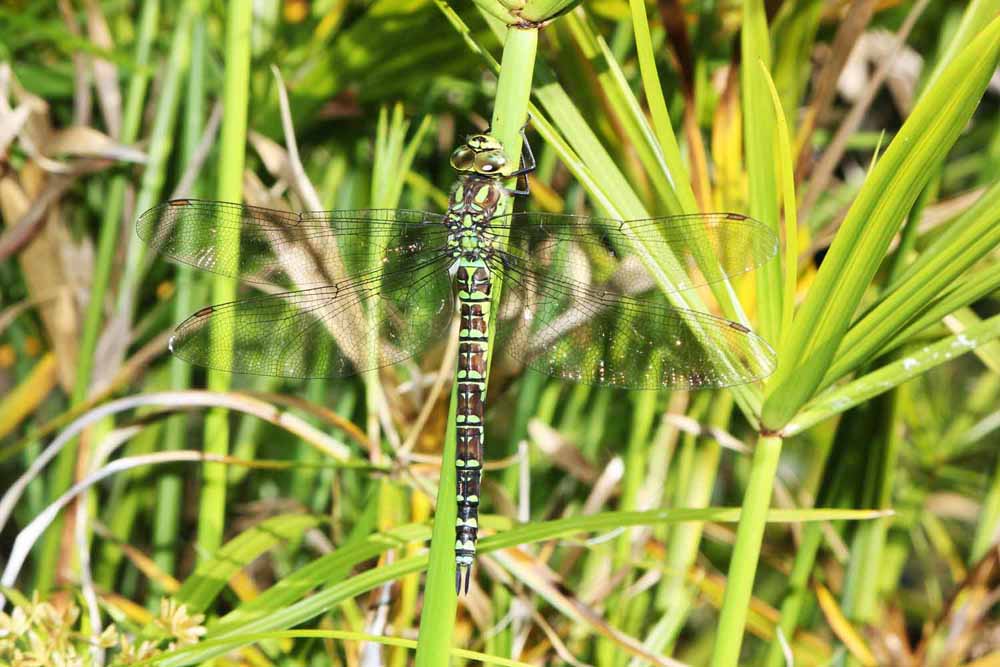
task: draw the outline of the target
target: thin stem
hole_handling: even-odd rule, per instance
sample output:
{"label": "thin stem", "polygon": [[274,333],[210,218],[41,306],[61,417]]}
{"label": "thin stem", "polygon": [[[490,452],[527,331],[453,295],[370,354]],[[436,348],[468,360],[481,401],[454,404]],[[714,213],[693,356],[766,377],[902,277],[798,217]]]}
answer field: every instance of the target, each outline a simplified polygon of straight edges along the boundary
{"label": "thin stem", "polygon": [[[219,166],[218,199],[225,201],[238,201],[242,199],[242,182],[244,166],[249,93],[250,37],[252,18],[252,3],[239,0],[231,0],[228,4],[226,33],[224,95],[225,104],[221,132],[221,149]],[[226,469],[221,465],[205,465],[199,511],[198,532],[199,554],[211,554],[221,545],[225,519]],[[211,411],[206,419],[204,437],[204,451],[208,454],[227,455],[229,447],[229,429],[227,411],[215,409]],[[233,278],[219,275],[214,279],[212,293],[214,302],[229,302],[235,298],[236,283]],[[224,257],[239,250],[238,230],[220,230],[217,240],[217,251]],[[231,374],[220,371],[208,371],[208,388],[214,391],[227,391],[231,383]],[[232,339],[232,332],[216,324],[210,334],[221,339],[220,349],[230,349],[225,343]],[[223,359],[219,367],[226,367]]]}
{"label": "thin stem", "polygon": [[[182,141],[183,162],[186,168],[195,159],[204,125],[206,33],[200,3],[194,0],[188,9],[198,13],[192,15],[189,40],[191,54],[189,68]],[[178,537],[183,481],[179,471],[165,471],[157,480],[156,503],[153,525],[153,559],[159,568],[170,575],[175,573],[175,556],[173,546]],[[194,309],[194,267],[179,265],[176,280],[174,319],[180,322]],[[166,451],[183,449],[188,420],[185,415],[178,415],[167,422],[163,446]],[[192,371],[191,366],[176,356],[170,359],[170,387],[176,391],[190,386]]]}
{"label": "thin stem", "polygon": [[750,478],[743,502],[736,540],[731,558],[712,660],[711,667],[737,667],[744,630],[751,599],[755,575],[774,482],[783,440],[777,436],[762,436],[758,441],[751,464]]}

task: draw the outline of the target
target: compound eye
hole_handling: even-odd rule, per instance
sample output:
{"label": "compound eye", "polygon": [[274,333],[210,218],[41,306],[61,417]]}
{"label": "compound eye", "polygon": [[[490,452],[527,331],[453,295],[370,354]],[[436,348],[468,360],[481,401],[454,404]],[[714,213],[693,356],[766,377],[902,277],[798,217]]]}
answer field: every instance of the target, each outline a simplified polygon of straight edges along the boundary
{"label": "compound eye", "polygon": [[472,170],[475,162],[475,153],[467,146],[463,145],[454,150],[450,158],[451,164],[454,168],[460,171],[467,171]]}
{"label": "compound eye", "polygon": [[487,174],[500,173],[507,164],[506,156],[501,151],[492,151],[484,153],[478,154],[475,159],[475,170],[480,173]]}

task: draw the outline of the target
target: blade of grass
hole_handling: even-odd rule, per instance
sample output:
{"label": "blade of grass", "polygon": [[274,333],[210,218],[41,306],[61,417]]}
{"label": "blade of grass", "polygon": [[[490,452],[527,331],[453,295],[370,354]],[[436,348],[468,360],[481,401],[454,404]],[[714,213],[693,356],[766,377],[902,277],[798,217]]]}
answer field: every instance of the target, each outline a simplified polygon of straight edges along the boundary
{"label": "blade of grass", "polygon": [[[741,34],[741,84],[746,168],[749,188],[749,215],[776,232],[778,228],[779,191],[776,180],[774,147],[775,143],[775,115],[768,88],[769,76],[762,74],[761,69],[769,70],[771,59],[766,13],[763,0],[747,0],[743,5],[743,16]],[[769,341],[778,341],[783,312],[783,295],[780,262],[769,262],[756,271],[759,328],[762,336]]]}
{"label": "blade of grass", "polygon": [[[187,166],[194,159],[200,142],[204,123],[206,44],[205,22],[201,2],[191,2],[187,9],[191,16],[190,58],[182,133],[182,162]],[[174,547],[179,540],[180,510],[182,503],[183,478],[178,470],[163,473],[157,480],[156,503],[153,521],[153,560],[163,572],[174,575],[176,561]],[[193,267],[183,264],[177,267],[174,318],[179,323],[194,310],[195,275]],[[165,450],[183,449],[188,421],[185,415],[179,415],[167,421],[163,445]],[[174,356],[170,361],[170,387],[175,390],[181,390],[191,386],[192,366]]]}
{"label": "blade of grass", "polygon": [[921,314],[885,345],[884,350],[890,351],[904,344],[910,339],[926,329],[938,323],[946,316],[1000,289],[1000,263],[989,268],[972,272],[927,307]]}
{"label": "blade of grass", "polygon": [[1000,12],[1000,0],[970,0],[965,9],[959,26],[947,47],[936,63],[932,71],[923,83],[924,90],[931,87],[941,75],[945,68],[978,33],[984,29]]}
{"label": "blade of grass", "polygon": [[[156,664],[165,658],[182,657],[203,648],[213,648],[220,646],[230,650],[249,644],[271,639],[326,638],[358,642],[372,642],[387,646],[414,649],[417,645],[416,641],[403,638],[333,630],[313,629],[264,632],[247,634],[240,637],[240,644],[234,644],[229,639],[203,641],[196,646],[177,649],[157,657],[135,663],[136,667]],[[529,663],[522,662],[465,649],[451,648],[450,653],[452,657],[476,661],[477,663],[499,665],[503,667],[532,667]]]}
{"label": "blade of grass", "polygon": [[952,336],[908,354],[898,360],[832,391],[827,392],[806,406],[786,427],[784,431],[787,435],[792,435],[832,416],[838,414],[902,383],[1000,336],[1000,314],[969,328],[965,332]]}
{"label": "blade of grass", "polygon": [[[241,202],[249,99],[250,35],[252,24],[252,3],[230,0],[226,14],[225,55],[223,94],[225,102],[220,141],[219,178],[216,193],[220,201]],[[213,554],[221,546],[225,520],[226,488],[226,467],[221,465],[206,465],[203,475],[199,505],[197,536],[200,554]],[[226,456],[229,450],[228,411],[214,407],[205,418],[204,452]],[[236,293],[236,280],[218,274],[212,281],[212,296],[215,303],[233,301]],[[220,257],[230,257],[239,251],[239,229],[219,230],[216,251]],[[210,391],[226,392],[231,384],[231,374],[211,369],[208,373],[208,387]],[[231,348],[232,332],[214,322],[210,336],[219,341],[220,350]],[[219,367],[227,366],[225,360],[219,360]]]}
{"label": "blade of grass", "polygon": [[[689,573],[696,563],[703,532],[702,524],[685,524],[672,529],[667,545],[664,581],[657,593],[658,603],[664,610],[653,631],[648,634],[644,642],[645,648],[662,652],[670,652],[694,606],[695,590],[691,583]],[[721,445],[712,437],[696,438],[687,434],[685,438],[685,455],[689,444],[692,456],[682,456],[691,460],[689,467],[679,463],[679,470],[685,485],[679,492],[674,505],[686,507],[708,507],[719,470]],[[732,398],[722,392],[712,403],[708,425],[725,429],[731,417],[733,404]],[[632,666],[638,665],[633,659]]]}
{"label": "blade of grass", "polygon": [[[256,599],[239,607],[210,629],[206,640],[229,639],[237,643],[241,634],[285,629],[305,622],[331,609],[343,601],[401,577],[428,568],[428,555],[411,557],[348,577],[351,568],[391,548],[401,548],[409,541],[426,539],[427,527],[411,525],[399,528],[391,534],[373,534],[361,544],[344,547],[287,576]],[[482,555],[501,549],[588,532],[605,532],[626,527],[660,523],[673,524],[692,521],[737,522],[743,509],[728,507],[711,507],[694,509],[680,508],[659,509],[641,512],[609,512],[517,526],[482,540],[477,551]],[[810,510],[770,510],[763,519],[770,522],[850,520],[870,520],[885,513],[867,510],[814,509]],[[187,657],[162,660],[163,667],[177,667],[199,663],[226,652],[222,646],[195,652]],[[424,605],[424,609],[439,615],[441,610]]]}
{"label": "blade of grass", "polygon": [[782,205],[784,216],[784,286],[782,298],[782,314],[780,324],[780,331],[782,339],[790,331],[793,318],[798,272],[798,225],[793,163],[788,129],[785,123],[785,116],[777,90],[764,63],[759,61],[761,75],[770,92],[775,121],[777,148],[775,163],[782,199]]}
{"label": "blade of grass", "polygon": [[667,164],[667,175],[674,189],[676,200],[675,208],[667,208],[674,214],[698,212],[699,208],[692,188],[689,174],[683,163],[676,137],[672,127],[655,61],[654,51],[652,47],[648,18],[643,0],[629,0],[629,4],[635,38],[637,59],[639,64],[643,88],[655,132],[659,150]]}
{"label": "blade of grass", "polygon": [[[625,130],[627,142],[637,153],[666,211],[673,214],[696,213],[700,210],[695,198],[688,173],[683,165],[679,149],[668,117],[664,117],[655,137],[625,75],[603,38],[599,36],[589,23],[581,19],[576,12],[565,19],[572,26],[579,45],[588,59],[596,58],[599,52],[606,65],[607,74],[598,74],[598,80],[611,110]],[[749,321],[727,280],[712,283],[709,287],[726,316],[748,326]],[[660,101],[650,103],[655,115],[655,106],[666,106],[657,82],[657,89],[647,91],[647,99]],[[655,258],[662,264],[669,264],[670,258]],[[641,49],[642,39],[637,33],[637,44]],[[651,63],[652,74],[656,75],[655,64]],[[649,52],[645,57],[653,58]],[[640,49],[640,63],[643,57]]]}
{"label": "blade of grass", "polygon": [[231,578],[245,566],[265,552],[280,543],[297,541],[304,532],[319,525],[321,518],[309,515],[284,514],[270,518],[242,532],[224,545],[215,555],[201,562],[175,595],[176,599],[186,604],[192,613],[198,613],[207,609]]}
{"label": "blade of grass", "polygon": [[627,77],[615,60],[605,40],[598,34],[593,25],[577,12],[573,12],[564,20],[587,61],[602,59],[608,64],[596,73],[599,89],[606,97],[608,105],[621,124],[627,142],[635,151],[663,207],[669,212],[678,213],[684,210],[675,191],[674,181],[664,156],[636,98],[633,93]]}
{"label": "blade of grass", "polygon": [[[792,569],[788,576],[787,589],[780,610],[780,619],[776,627],[786,639],[794,636],[807,603],[812,595],[809,584],[816,557],[823,538],[821,524],[811,524],[805,528],[797,549]],[[764,663],[765,667],[786,667],[785,653],[777,635],[771,642]]]}
{"label": "blade of grass", "polygon": [[889,292],[858,321],[845,335],[837,357],[820,386],[826,386],[855,369],[872,357],[909,323],[923,311],[930,300],[954,284],[964,272],[996,248],[1000,241],[1000,181],[994,185],[913,263],[907,269]]}

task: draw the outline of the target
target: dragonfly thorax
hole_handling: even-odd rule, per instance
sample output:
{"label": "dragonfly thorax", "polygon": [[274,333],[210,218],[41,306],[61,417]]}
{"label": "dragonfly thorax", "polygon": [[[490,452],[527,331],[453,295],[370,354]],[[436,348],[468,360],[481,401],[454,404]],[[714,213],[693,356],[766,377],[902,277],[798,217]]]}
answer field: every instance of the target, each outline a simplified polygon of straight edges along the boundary
{"label": "dragonfly thorax", "polygon": [[500,203],[506,195],[502,185],[492,178],[486,178],[476,175],[470,175],[463,178],[453,192],[444,223],[448,230],[448,244],[451,256],[457,260],[473,263],[487,259],[493,251],[492,242],[493,234],[490,228],[490,221],[495,214]]}

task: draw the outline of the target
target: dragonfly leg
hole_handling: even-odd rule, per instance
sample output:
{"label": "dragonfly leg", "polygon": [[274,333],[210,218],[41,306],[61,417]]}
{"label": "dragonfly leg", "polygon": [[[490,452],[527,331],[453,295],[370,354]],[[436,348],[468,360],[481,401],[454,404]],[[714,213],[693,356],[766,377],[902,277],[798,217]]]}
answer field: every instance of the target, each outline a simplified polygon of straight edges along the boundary
{"label": "dragonfly leg", "polygon": [[[525,129],[527,125],[521,128],[522,142],[521,168],[509,175],[519,178],[519,183],[512,189],[508,190],[509,194],[515,196],[530,196],[530,187],[527,175],[536,170],[537,164],[528,140]],[[524,187],[516,187],[522,183]]]}
{"label": "dragonfly leg", "polygon": [[526,175],[536,170],[537,166],[536,160],[531,149],[530,144],[526,135],[526,124],[520,131],[522,138],[522,144],[521,167],[516,171],[512,172],[509,176],[521,176]]}

